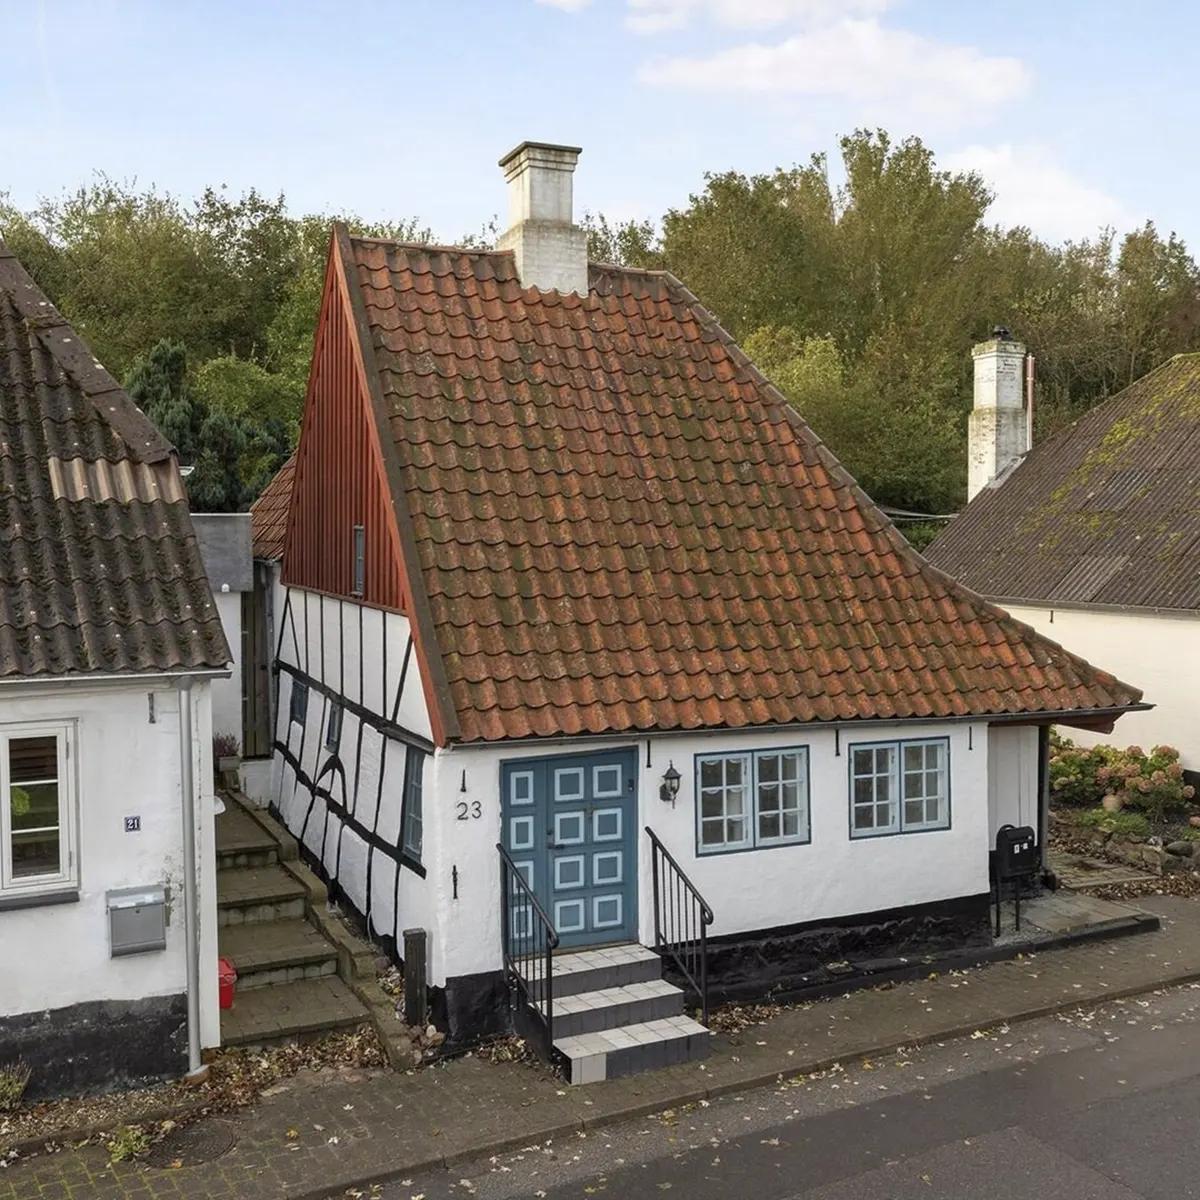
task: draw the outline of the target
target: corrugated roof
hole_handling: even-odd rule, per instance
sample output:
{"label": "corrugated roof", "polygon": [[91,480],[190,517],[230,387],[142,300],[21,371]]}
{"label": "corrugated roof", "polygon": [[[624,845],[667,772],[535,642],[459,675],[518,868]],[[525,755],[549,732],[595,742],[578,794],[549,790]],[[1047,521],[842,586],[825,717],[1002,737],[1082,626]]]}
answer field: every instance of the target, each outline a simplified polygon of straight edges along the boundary
{"label": "corrugated roof", "polygon": [[294,453],[278,471],[251,507],[252,550],[254,559],[279,560],[283,557],[287,528],[287,523],[294,479],[296,457]]}
{"label": "corrugated roof", "polygon": [[184,492],[170,446],[113,380],[0,241],[0,677],[224,668],[230,656],[195,542]]}
{"label": "corrugated roof", "polygon": [[1033,450],[998,486],[985,488],[930,546],[926,555],[937,565],[980,593],[1009,601],[1067,602],[1186,610],[1200,608],[1200,354],[1177,355]]}
{"label": "corrugated roof", "polygon": [[678,281],[666,274],[593,266],[588,296],[522,289],[509,253],[472,253],[352,239],[350,254],[391,432],[435,635],[464,740],[840,720],[950,717],[1115,709],[1138,701],[1141,693],[1092,667],[952,582],[914,553],[818,439]]}

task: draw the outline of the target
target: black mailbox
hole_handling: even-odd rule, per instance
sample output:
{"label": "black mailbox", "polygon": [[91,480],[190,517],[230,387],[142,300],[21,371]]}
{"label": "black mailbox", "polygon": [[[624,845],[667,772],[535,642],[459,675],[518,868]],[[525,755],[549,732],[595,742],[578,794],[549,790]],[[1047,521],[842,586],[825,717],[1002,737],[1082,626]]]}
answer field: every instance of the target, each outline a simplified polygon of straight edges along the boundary
{"label": "black mailbox", "polygon": [[1021,888],[1024,880],[1035,876],[1039,867],[1039,852],[1035,830],[1028,826],[1016,827],[1007,823],[999,829],[996,836],[995,855],[995,876],[996,898],[995,933],[999,937],[1001,929],[1001,907],[1003,888],[1006,882],[1012,883],[1015,906],[1015,927],[1020,930],[1020,912]]}
{"label": "black mailbox", "polygon": [[1038,868],[1038,853],[1035,829],[1028,826],[1016,827],[1008,823],[997,831],[995,868],[998,877],[1008,879],[1033,874]]}

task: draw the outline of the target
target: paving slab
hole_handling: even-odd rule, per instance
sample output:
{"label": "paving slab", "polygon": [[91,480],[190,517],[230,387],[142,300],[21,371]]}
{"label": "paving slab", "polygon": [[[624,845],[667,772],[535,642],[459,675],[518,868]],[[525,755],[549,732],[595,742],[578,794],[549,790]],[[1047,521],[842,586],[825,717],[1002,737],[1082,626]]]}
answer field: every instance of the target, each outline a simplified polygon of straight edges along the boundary
{"label": "paving slab", "polygon": [[791,1008],[734,1036],[715,1036],[709,1059],[640,1076],[572,1088],[543,1069],[525,1064],[486,1064],[471,1056],[411,1074],[394,1073],[316,1086],[300,1077],[245,1112],[220,1118],[234,1126],[237,1142],[226,1155],[203,1166],[164,1170],[132,1163],[108,1168],[103,1151],[95,1146],[15,1163],[0,1174],[0,1200],[43,1200],[48,1196],[153,1200],[313,1200],[441,1164],[530,1144],[704,1098],[739,1091],[905,1046],[940,1041],[973,1031],[1200,979],[1200,902],[1177,897],[1154,897],[1140,903],[1162,919],[1162,929],[1130,938],[1072,946]]}

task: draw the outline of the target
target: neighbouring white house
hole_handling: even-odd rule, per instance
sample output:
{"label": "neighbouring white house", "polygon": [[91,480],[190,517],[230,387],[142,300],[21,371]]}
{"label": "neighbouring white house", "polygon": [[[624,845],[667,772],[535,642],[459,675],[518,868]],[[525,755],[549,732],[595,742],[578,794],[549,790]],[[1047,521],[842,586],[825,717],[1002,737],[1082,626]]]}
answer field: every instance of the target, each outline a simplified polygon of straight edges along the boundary
{"label": "neighbouring white house", "polygon": [[218,1045],[211,687],[228,673],[228,650],[195,539],[174,453],[0,242],[0,948],[0,1064],[22,1059],[32,1069],[29,1097],[101,1088],[197,1069],[201,1047]]}
{"label": "neighbouring white house", "polygon": [[1108,728],[1141,694],[1013,619],[921,559],[689,291],[668,273],[590,263],[571,209],[577,149],[525,142],[502,160],[510,195],[510,227],[494,251],[400,244],[333,231],[300,442],[293,465],[255,510],[255,544],[269,573],[278,685],[271,806],[371,935],[400,955],[407,931],[424,930],[428,981],[453,1040],[479,1036],[515,1020],[553,1043],[583,1082],[703,1052],[704,1029],[684,1019],[661,967],[701,1000],[803,983],[837,961],[988,942],[989,851],[1003,822],[1043,827],[1049,725]]}
{"label": "neighbouring white house", "polygon": [[[1131,714],[1121,722],[1121,740],[1145,746],[1168,744],[1179,748],[1185,769],[1200,772],[1200,726],[1191,687],[1191,669],[1200,659],[1200,354],[1178,355],[1031,449],[1029,411],[1022,382],[1025,346],[1005,335],[975,347],[974,411],[971,418],[969,504],[925,552],[932,563],[1077,654],[1098,661],[1142,687],[1153,708]],[[1104,738],[1102,732],[1070,732],[1085,744]]]}

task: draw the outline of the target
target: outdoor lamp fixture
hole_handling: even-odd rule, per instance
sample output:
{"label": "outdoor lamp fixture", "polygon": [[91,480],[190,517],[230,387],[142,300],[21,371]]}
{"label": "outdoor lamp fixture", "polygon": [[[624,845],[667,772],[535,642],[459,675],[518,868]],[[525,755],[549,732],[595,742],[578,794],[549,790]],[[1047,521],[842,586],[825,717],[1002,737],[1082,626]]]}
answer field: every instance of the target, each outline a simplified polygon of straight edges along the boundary
{"label": "outdoor lamp fixture", "polygon": [[681,776],[671,761],[664,775],[660,790],[660,799],[664,802],[669,802],[674,806],[681,782]]}

